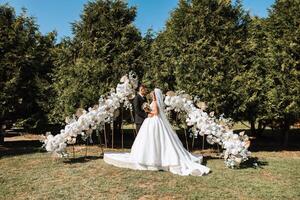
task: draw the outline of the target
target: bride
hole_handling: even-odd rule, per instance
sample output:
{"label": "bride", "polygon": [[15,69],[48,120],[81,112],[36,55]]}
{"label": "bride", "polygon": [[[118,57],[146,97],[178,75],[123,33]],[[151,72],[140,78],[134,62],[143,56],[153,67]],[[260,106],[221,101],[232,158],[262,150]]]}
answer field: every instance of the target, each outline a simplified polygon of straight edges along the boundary
{"label": "bride", "polygon": [[153,100],[150,105],[151,111],[148,116],[144,121],[135,140],[130,153],[104,153],[104,161],[115,166],[129,168],[139,170],[163,170],[172,172],[172,173],[184,176],[187,175],[201,176],[209,173],[210,169],[207,167],[201,164],[202,156],[198,157],[193,155],[184,148],[182,144],[165,115],[163,97],[161,90],[156,88],[151,94]]}

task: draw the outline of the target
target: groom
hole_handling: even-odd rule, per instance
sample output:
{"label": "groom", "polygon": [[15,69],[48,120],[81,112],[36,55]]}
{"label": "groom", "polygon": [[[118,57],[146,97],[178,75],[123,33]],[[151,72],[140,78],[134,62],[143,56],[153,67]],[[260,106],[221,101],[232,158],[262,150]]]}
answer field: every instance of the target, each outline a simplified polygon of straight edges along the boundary
{"label": "groom", "polygon": [[135,118],[134,119],[136,126],[136,132],[138,133],[143,122],[145,118],[147,118],[148,115],[145,110],[142,109],[143,104],[147,102],[146,96],[147,92],[147,89],[145,85],[141,84],[139,87],[139,89],[138,93],[135,97],[133,101],[134,110],[135,114]]}

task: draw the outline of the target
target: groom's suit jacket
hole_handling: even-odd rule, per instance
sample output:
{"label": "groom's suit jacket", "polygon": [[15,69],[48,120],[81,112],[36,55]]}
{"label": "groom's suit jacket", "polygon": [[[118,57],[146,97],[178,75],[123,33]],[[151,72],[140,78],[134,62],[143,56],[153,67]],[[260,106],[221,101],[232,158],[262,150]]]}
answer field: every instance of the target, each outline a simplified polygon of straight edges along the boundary
{"label": "groom's suit jacket", "polygon": [[134,109],[135,115],[135,123],[138,124],[142,124],[145,118],[147,118],[148,115],[147,114],[142,108],[143,103],[147,102],[147,101],[146,97],[143,97],[139,94],[137,94],[134,99],[133,102]]}

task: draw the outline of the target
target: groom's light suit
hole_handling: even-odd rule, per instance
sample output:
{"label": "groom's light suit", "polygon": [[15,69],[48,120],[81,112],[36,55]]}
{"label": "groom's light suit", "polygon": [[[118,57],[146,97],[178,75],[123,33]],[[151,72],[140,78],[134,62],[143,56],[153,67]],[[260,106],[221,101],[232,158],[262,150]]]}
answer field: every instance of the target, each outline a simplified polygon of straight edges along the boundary
{"label": "groom's light suit", "polygon": [[143,103],[147,102],[147,98],[142,96],[138,93],[135,97],[133,101],[134,110],[135,114],[135,119],[136,128],[137,134],[142,124],[145,119],[146,117],[147,119],[147,114],[142,108]]}

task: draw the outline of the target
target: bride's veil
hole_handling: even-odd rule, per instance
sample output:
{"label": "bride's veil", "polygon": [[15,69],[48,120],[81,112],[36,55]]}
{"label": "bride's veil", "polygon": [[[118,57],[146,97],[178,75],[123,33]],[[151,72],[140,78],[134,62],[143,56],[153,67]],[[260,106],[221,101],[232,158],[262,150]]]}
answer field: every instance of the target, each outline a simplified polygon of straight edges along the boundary
{"label": "bride's veil", "polygon": [[159,115],[165,123],[169,125],[171,128],[171,125],[165,113],[165,106],[163,98],[163,95],[161,90],[157,88],[155,88],[154,91],[156,97],[157,103],[157,105],[159,109]]}

